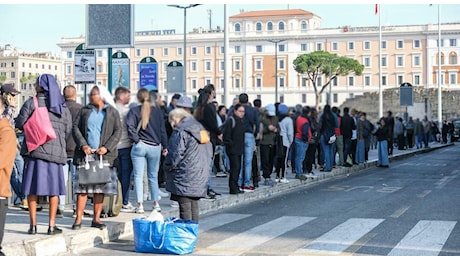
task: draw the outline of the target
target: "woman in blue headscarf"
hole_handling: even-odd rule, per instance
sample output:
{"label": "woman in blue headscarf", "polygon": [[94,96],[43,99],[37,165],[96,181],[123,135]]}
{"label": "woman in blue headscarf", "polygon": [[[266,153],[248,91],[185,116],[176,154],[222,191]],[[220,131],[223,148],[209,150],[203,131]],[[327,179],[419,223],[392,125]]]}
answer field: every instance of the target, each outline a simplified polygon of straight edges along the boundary
{"label": "woman in blue headscarf", "polygon": [[[63,166],[66,162],[66,137],[71,134],[72,126],[72,121],[70,112],[66,106],[56,79],[51,74],[42,74],[37,79],[35,84],[36,96],[39,107],[47,107],[50,120],[57,137],[41,145],[33,151],[29,151],[25,140],[21,148],[21,154],[24,158],[25,164],[23,175],[23,189],[24,193],[27,197],[29,207],[30,227],[27,233],[32,234],[37,234],[36,208],[38,196],[48,196],[49,202],[49,225],[47,234],[52,235],[62,233],[61,229],[57,227],[55,222],[58,205],[58,196],[66,194]],[[23,130],[24,125],[33,113],[35,108],[33,98],[29,98],[23,105],[16,120],[15,127]]]}

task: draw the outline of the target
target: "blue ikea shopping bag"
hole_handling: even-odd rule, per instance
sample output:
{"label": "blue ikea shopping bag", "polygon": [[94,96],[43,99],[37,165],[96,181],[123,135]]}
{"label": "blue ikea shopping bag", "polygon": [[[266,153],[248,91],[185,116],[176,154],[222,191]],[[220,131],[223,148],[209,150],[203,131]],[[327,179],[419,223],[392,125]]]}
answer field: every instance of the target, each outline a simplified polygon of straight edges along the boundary
{"label": "blue ikea shopping bag", "polygon": [[198,223],[190,220],[184,220],[172,217],[166,219],[163,221],[154,221],[143,218],[137,218],[133,219],[133,226],[134,238],[135,252],[145,253],[174,254],[180,255],[193,253],[198,237]]}

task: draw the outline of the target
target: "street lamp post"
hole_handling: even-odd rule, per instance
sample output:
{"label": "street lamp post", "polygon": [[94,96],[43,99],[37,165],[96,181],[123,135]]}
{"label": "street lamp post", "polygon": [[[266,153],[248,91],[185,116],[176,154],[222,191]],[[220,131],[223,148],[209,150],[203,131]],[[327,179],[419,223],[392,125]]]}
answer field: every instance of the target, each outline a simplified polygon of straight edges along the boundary
{"label": "street lamp post", "polygon": [[275,103],[278,102],[278,45],[281,41],[282,42],[286,40],[269,40],[267,41],[275,44]]}
{"label": "street lamp post", "polygon": [[189,4],[188,6],[172,5],[168,5],[166,6],[182,9],[184,10],[184,37],[183,56],[183,78],[183,82],[185,90],[186,92],[187,82],[187,70],[186,51],[187,42],[186,35],[186,12],[188,8],[196,7],[197,6],[201,4]]}

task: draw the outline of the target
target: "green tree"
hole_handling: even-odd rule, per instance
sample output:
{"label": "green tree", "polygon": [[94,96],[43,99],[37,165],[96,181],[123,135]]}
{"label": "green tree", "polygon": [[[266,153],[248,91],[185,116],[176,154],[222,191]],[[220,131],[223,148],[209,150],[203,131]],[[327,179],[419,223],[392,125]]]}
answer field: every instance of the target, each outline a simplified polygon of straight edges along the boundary
{"label": "green tree", "polygon": [[4,83],[6,80],[6,76],[2,75],[0,75],[0,85]]}
{"label": "green tree", "polygon": [[[339,76],[345,76],[353,73],[358,76],[360,76],[364,69],[364,65],[360,64],[357,60],[351,58],[338,56],[337,55],[322,51],[315,51],[315,52],[299,55],[293,62],[295,71],[302,75],[306,74],[314,89],[315,93],[316,108],[318,108],[320,100],[320,96],[332,81]],[[327,80],[322,86],[317,86],[318,77],[324,75]]]}

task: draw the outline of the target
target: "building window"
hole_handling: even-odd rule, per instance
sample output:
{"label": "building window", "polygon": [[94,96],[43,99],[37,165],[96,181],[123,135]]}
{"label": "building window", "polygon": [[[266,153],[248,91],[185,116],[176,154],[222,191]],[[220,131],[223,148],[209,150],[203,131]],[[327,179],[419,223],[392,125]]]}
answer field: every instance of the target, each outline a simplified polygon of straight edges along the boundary
{"label": "building window", "polygon": [[208,72],[212,71],[211,65],[211,61],[207,60],[209,61],[205,61],[205,71]]}
{"label": "building window", "polygon": [[67,65],[66,68],[66,75],[72,75],[72,65]]}
{"label": "building window", "polygon": [[256,59],[255,62],[255,70],[262,70],[262,60],[260,59]]}
{"label": "building window", "polygon": [[386,49],[387,47],[387,42],[385,41],[381,41],[381,47],[382,49]]}
{"label": "building window", "polygon": [[382,66],[383,67],[387,67],[388,66],[387,63],[387,57],[386,56],[382,56],[381,60]]}
{"label": "building window", "polygon": [[301,80],[301,86],[303,87],[307,87],[308,79],[307,77],[302,77]]}
{"label": "building window", "polygon": [[307,101],[307,95],[306,94],[302,94],[302,103],[306,103]]}
{"label": "building window", "polygon": [[225,63],[222,59],[219,63],[220,64],[219,69],[220,71],[224,71],[225,69]]}
{"label": "building window", "polygon": [[196,55],[197,53],[197,48],[196,47],[192,47],[191,50],[191,55]]}
{"label": "building window", "polygon": [[259,22],[257,22],[256,25],[256,31],[262,31],[262,24]]}
{"label": "building window", "polygon": [[278,30],[283,31],[285,29],[285,25],[284,22],[279,22],[278,26]]}
{"label": "building window", "polygon": [[260,75],[256,76],[256,83],[255,81],[256,87],[260,88],[261,86],[262,88],[262,79]]}
{"label": "building window", "polygon": [[307,30],[307,22],[306,21],[302,21],[301,24],[301,30]]}
{"label": "building window", "polygon": [[167,48],[163,48],[163,56],[168,56],[169,54],[169,49]]}
{"label": "building window", "polygon": [[197,87],[197,83],[196,79],[192,79],[191,82],[191,87],[192,89],[196,89]]}
{"label": "building window", "polygon": [[403,49],[404,47],[404,41],[402,40],[397,40],[396,46],[397,44],[397,49]]}
{"label": "building window", "polygon": [[262,51],[262,45],[256,45],[256,51],[257,53],[261,53]]}
{"label": "building window", "polygon": [[154,56],[154,52],[155,53],[153,48],[149,49],[149,54],[150,56]]}
{"label": "building window", "polygon": [[364,86],[370,86],[371,84],[371,76],[369,75],[365,75],[364,78]]}
{"label": "building window", "polygon": [[165,73],[166,73],[167,68],[168,64],[167,60],[166,62],[162,62],[162,72]]}
{"label": "building window", "polygon": [[386,86],[387,84],[387,76],[382,76],[382,81],[381,82],[382,86]]}
{"label": "building window", "polygon": [[267,25],[267,30],[269,31],[273,31],[273,23],[272,22],[268,22]]}
{"label": "building window", "polygon": [[235,32],[240,32],[241,30],[241,25],[238,23],[236,23],[235,26]]}
{"label": "building window", "polygon": [[413,43],[414,48],[420,48],[421,46],[420,40],[414,40]]}
{"label": "building window", "polygon": [[241,70],[241,65],[240,67],[241,63],[239,60],[235,60],[234,65],[234,70],[238,70],[237,71]]}
{"label": "building window", "polygon": [[332,45],[332,49],[333,51],[337,51],[338,49],[338,43],[337,42],[333,42]]}
{"label": "building window", "polygon": [[417,74],[418,75],[414,75],[413,84],[417,86],[418,86],[422,83],[420,82],[421,76]]}
{"label": "building window", "polygon": [[317,43],[316,46],[317,47],[316,50],[318,51],[323,50],[322,45],[323,47],[322,43]]}
{"label": "building window", "polygon": [[421,65],[420,56],[421,55],[415,55],[413,58],[413,66],[415,67],[419,67]]}
{"label": "building window", "polygon": [[234,46],[235,53],[241,53],[241,46]]}
{"label": "building window", "polygon": [[350,87],[354,86],[354,76],[348,76],[348,86],[352,86]]}
{"label": "building window", "polygon": [[136,57],[137,57],[141,56],[141,49],[136,49]]}
{"label": "building window", "polygon": [[236,88],[240,88],[240,77],[238,76],[236,76],[234,82],[234,87]]}
{"label": "building window", "polygon": [[396,58],[396,67],[403,67],[404,65],[404,57],[401,55],[397,55]]}
{"label": "building window", "polygon": [[403,75],[397,75],[397,82],[398,86],[402,85],[404,83],[404,79]]}
{"label": "building window", "polygon": [[196,61],[192,61],[191,63],[191,67],[190,71],[195,72],[197,71],[197,65]]}
{"label": "building window", "polygon": [[13,80],[15,77],[15,73],[13,70],[10,74],[10,76]]}
{"label": "building window", "polygon": [[318,77],[317,79],[317,83],[316,84],[318,87],[323,85],[322,84],[323,80],[322,77]]}
{"label": "building window", "polygon": [[68,51],[67,54],[67,58],[71,59],[72,57],[73,59],[73,52],[72,51]]}
{"label": "building window", "polygon": [[449,39],[450,46],[452,47],[456,47],[457,45],[457,39]]}
{"label": "building window", "polygon": [[285,59],[279,59],[278,61],[278,65],[279,69],[284,70],[285,68]]}
{"label": "building window", "polygon": [[177,55],[183,55],[183,48],[179,47],[177,49]]}
{"label": "building window", "polygon": [[456,65],[457,63],[457,55],[455,53],[451,53],[449,56],[449,64],[452,65]]}
{"label": "building window", "polygon": [[224,46],[221,46],[220,49],[220,54],[225,54],[225,50]]}
{"label": "building window", "polygon": [[[441,47],[444,47],[444,39],[441,39]],[[437,48],[439,45],[439,40],[437,40]]]}
{"label": "building window", "polygon": [[281,52],[285,52],[286,50],[286,46],[283,44],[279,45],[278,46],[278,51]]}
{"label": "building window", "polygon": [[98,73],[102,73],[103,71],[103,66],[100,64],[98,64],[97,67],[97,71]]}
{"label": "building window", "polygon": [[449,73],[449,84],[453,84],[451,85],[457,84],[457,74],[455,73]]}
{"label": "building window", "polygon": [[303,43],[300,45],[301,51],[307,51],[307,44],[306,43]]}
{"label": "building window", "polygon": [[279,98],[279,102],[282,103],[286,102],[284,101],[285,99],[284,100],[284,96],[282,93]]}
{"label": "building window", "polygon": [[208,53],[208,55],[211,54],[211,47],[207,46],[205,49],[207,55]]}
{"label": "building window", "polygon": [[97,57],[103,57],[103,51],[102,50],[98,50],[97,53]]}
{"label": "building window", "polygon": [[354,42],[348,42],[348,50],[354,50]]}
{"label": "building window", "polygon": [[371,66],[371,60],[370,56],[364,56],[363,59],[363,65],[368,68],[372,67]]}
{"label": "building window", "polygon": [[333,103],[337,103],[338,101],[338,94],[337,93],[333,93]]}
{"label": "building window", "polygon": [[365,41],[363,45],[364,46],[364,50],[370,50],[370,41]]}

